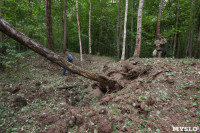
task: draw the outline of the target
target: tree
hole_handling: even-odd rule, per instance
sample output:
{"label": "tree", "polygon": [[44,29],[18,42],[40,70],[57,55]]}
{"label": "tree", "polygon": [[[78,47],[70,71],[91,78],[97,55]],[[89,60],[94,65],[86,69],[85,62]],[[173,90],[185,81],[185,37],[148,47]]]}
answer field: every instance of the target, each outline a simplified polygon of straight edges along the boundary
{"label": "tree", "polygon": [[[198,37],[197,37],[197,41],[195,45],[195,49],[194,49],[194,56],[195,58],[198,58],[198,53],[199,53],[199,43],[200,43],[200,26],[199,26],[199,30],[198,30]],[[199,24],[200,25],[200,24]]]}
{"label": "tree", "polygon": [[[5,14],[5,10],[4,5],[5,7],[5,1],[3,0],[2,3],[1,14],[0,18],[3,19]],[[0,41],[3,41],[3,36],[0,32]]]}
{"label": "tree", "polygon": [[139,5],[138,13],[137,24],[137,34],[136,41],[136,45],[134,53],[134,57],[139,57],[141,49],[141,42],[142,28],[142,14],[143,4],[143,0],[140,0]]}
{"label": "tree", "polygon": [[126,41],[126,29],[127,19],[128,5],[128,0],[126,0],[126,4],[125,13],[124,25],[124,29],[123,42],[123,46],[122,53],[121,60],[125,60],[125,55]]}
{"label": "tree", "polygon": [[196,12],[196,11],[198,0],[196,0],[195,4],[194,6],[194,2],[195,1],[191,0],[191,13],[190,20],[191,24],[189,29],[188,42],[186,52],[186,56],[192,57],[192,51],[193,41],[193,37],[195,26]]}
{"label": "tree", "polygon": [[160,28],[161,18],[162,14],[162,10],[164,3],[165,0],[161,0],[159,5],[159,9],[157,23],[157,31],[156,36],[157,34],[157,38],[158,40],[158,36],[161,35]]}
{"label": "tree", "polygon": [[89,0],[89,54],[91,54],[91,0]]}
{"label": "tree", "polygon": [[64,31],[63,44],[63,51],[66,51],[66,45],[67,41],[66,43],[67,31],[67,0],[64,0]]}
{"label": "tree", "polygon": [[109,92],[122,89],[122,87],[117,81],[110,79],[107,77],[100,75],[96,75],[92,73],[87,72],[87,71],[82,69],[67,61],[66,60],[66,59],[58,55],[57,55],[53,52],[52,52],[34,41],[30,38],[26,36],[22,33],[17,30],[8,23],[2,19],[0,19],[0,31],[1,31],[10,37],[14,39],[23,45],[29,48],[35,52],[41,55],[49,60],[54,63],[62,67],[71,72],[73,72],[79,75],[92,80],[96,81],[100,83],[100,89],[104,92]]}
{"label": "tree", "polygon": [[51,11],[51,0],[45,0],[45,14],[46,26],[47,40],[47,48],[51,49],[49,50],[54,50],[54,43],[52,30],[52,26]]}
{"label": "tree", "polygon": [[[134,26],[133,23],[134,25],[133,18],[133,14],[132,12],[131,19],[131,33],[133,34],[133,30]],[[130,51],[131,57],[133,53],[133,43],[132,45],[133,40],[133,36],[132,34],[131,37],[131,48],[130,46],[131,51],[130,49],[131,53]],[[136,0],[132,0],[132,10],[134,10],[135,2],[134,1]]]}
{"label": "tree", "polygon": [[78,8],[78,0],[76,0],[76,13],[77,17],[78,31],[79,38],[80,52],[80,61],[82,62],[83,61],[82,54],[82,49],[81,38],[80,25],[79,21]]}
{"label": "tree", "polygon": [[120,48],[119,44],[120,40],[120,34],[119,29],[120,31],[119,27],[120,29],[120,23],[119,25],[120,21],[120,18],[121,14],[120,16],[121,8],[121,0],[119,0],[118,7],[118,14],[117,27],[117,57],[119,60],[120,56]]}
{"label": "tree", "polygon": [[175,58],[176,49],[177,45],[177,41],[178,27],[178,23],[179,9],[179,0],[177,2],[176,16],[176,26],[175,31],[176,29],[175,34],[174,40],[173,51],[173,58]]}

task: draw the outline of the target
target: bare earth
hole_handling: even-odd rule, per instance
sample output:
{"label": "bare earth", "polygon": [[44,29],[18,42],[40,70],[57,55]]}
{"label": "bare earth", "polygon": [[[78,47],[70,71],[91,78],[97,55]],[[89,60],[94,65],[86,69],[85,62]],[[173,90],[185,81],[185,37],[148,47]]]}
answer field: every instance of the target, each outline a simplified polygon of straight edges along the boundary
{"label": "bare earth", "polygon": [[[122,62],[116,62],[112,59],[107,57],[84,55],[84,59],[83,68],[90,72],[102,74],[118,81],[124,88],[118,91],[113,90],[112,93],[104,93],[100,91],[97,83],[77,75],[74,78],[69,72],[64,76],[61,75],[62,68],[48,61],[42,57],[31,52],[22,59],[14,67],[19,66],[18,70],[3,72],[0,75],[0,132],[14,132],[25,133],[29,132],[38,133],[61,133],[72,132],[76,133],[91,132],[97,133],[125,132],[142,133],[147,132],[168,133],[172,132],[172,127],[196,127],[200,125],[200,60],[190,59],[172,59],[168,58],[140,59],[131,58]],[[79,61],[79,54],[72,53],[76,65],[81,66]]]}

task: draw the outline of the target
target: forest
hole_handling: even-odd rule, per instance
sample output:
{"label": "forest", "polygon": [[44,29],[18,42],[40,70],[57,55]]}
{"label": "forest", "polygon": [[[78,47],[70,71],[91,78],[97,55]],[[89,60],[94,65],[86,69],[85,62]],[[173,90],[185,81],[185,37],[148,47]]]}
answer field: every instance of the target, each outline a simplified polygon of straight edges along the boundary
{"label": "forest", "polygon": [[[102,0],[90,1],[84,0],[78,2],[78,12],[80,27],[80,34],[83,54],[87,54],[91,52],[91,54],[108,56],[120,58],[122,53],[124,33],[124,24],[126,1],[122,0],[116,1]],[[199,26],[200,11],[199,7],[200,4],[198,0],[187,1],[183,0],[179,0],[175,1],[171,0],[164,1],[161,13],[160,22],[160,32],[163,37],[166,38],[167,42],[165,46],[167,53],[167,57],[174,57],[178,58],[191,57],[199,58],[199,41],[198,37],[200,33]],[[3,18],[12,25],[26,35],[35,40],[42,45],[47,46],[47,40],[45,14],[45,1],[40,0],[32,1],[33,0],[25,1],[10,0],[1,2],[1,18]],[[80,51],[78,29],[76,13],[76,1],[62,1],[52,0],[50,4],[50,13],[52,33],[53,34],[52,43],[52,49],[59,50],[67,49],[69,51],[78,52]],[[152,57],[152,52],[154,49],[153,43],[156,39],[157,31],[157,23],[159,10],[159,6],[162,1],[147,0],[143,1],[142,20],[141,19],[142,26],[141,32],[142,36],[141,41],[141,52],[140,57]],[[137,31],[137,19],[138,15],[139,1],[135,0],[129,0],[127,4],[127,15],[125,51],[126,58],[132,57],[134,53],[136,43]],[[16,50],[20,52],[24,51],[27,49],[21,45],[17,45],[12,39],[7,39],[6,36],[3,42],[12,50]],[[89,8],[90,10],[90,22],[89,19]],[[91,45],[91,51],[89,50]]]}
{"label": "forest", "polygon": [[[0,132],[45,133],[56,133],[69,132],[80,133],[84,132],[99,133],[116,133],[121,132],[144,133],[159,132],[188,131],[196,132],[200,131],[200,43],[200,0],[1,0],[0,5]],[[69,60],[69,54],[72,59],[72,61]],[[66,74],[62,72],[66,69]]]}

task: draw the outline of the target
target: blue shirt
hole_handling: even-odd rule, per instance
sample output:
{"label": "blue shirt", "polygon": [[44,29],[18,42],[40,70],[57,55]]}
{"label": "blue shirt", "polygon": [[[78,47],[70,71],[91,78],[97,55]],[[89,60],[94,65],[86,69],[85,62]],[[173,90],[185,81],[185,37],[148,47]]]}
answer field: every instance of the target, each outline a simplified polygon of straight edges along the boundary
{"label": "blue shirt", "polygon": [[68,62],[73,63],[73,58],[71,54],[68,54],[66,57],[67,61],[70,61]]}

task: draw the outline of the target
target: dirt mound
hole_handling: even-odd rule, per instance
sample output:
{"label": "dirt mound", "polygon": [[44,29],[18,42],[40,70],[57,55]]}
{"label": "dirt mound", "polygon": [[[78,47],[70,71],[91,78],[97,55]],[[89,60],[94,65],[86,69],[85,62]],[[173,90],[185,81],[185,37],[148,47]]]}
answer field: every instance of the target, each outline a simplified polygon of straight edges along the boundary
{"label": "dirt mound", "polygon": [[[171,59],[138,59],[132,58],[122,62],[115,62],[110,59],[88,55],[84,55],[85,59],[83,66],[94,73],[99,73],[112,79],[118,82],[123,86],[123,90],[114,90],[102,92],[99,88],[102,87],[97,83],[78,76],[72,77],[67,73],[65,77],[61,75],[62,68],[56,66],[39,56],[32,54],[25,59],[26,65],[30,67],[21,78],[20,83],[15,83],[4,81],[6,83],[0,83],[1,89],[1,117],[4,122],[0,127],[0,131],[19,132],[37,132],[46,133],[75,132],[98,132],[102,133],[119,132],[172,132],[172,127],[185,127],[183,126],[195,127],[200,124],[200,104],[199,100],[200,96],[200,60],[186,59],[177,60]],[[72,53],[72,54],[79,66],[79,55]],[[17,109],[12,107],[19,107]]]}

